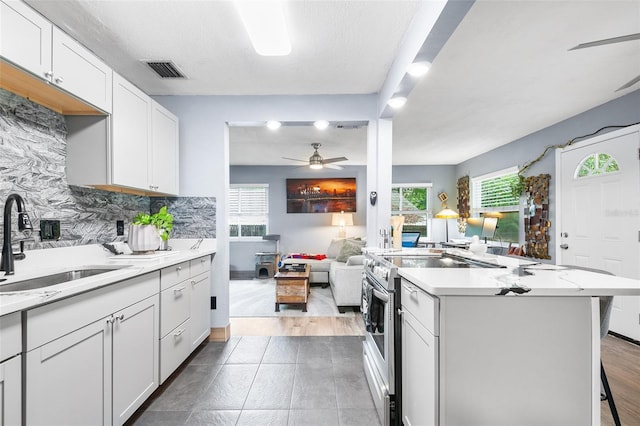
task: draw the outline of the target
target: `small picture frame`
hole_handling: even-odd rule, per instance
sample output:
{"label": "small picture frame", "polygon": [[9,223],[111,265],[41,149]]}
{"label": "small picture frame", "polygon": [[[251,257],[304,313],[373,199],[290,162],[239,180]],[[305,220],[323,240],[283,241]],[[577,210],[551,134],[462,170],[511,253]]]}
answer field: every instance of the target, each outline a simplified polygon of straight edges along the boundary
{"label": "small picture frame", "polygon": [[438,194],[438,199],[443,203],[448,200],[448,196],[447,196],[446,192],[442,192]]}

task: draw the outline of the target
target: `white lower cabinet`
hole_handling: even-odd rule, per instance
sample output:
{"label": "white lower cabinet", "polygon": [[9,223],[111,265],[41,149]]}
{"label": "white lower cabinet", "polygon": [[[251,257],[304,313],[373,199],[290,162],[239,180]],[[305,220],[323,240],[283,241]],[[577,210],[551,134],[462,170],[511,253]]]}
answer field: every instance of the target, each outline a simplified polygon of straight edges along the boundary
{"label": "white lower cabinet", "polygon": [[160,344],[160,383],[164,382],[189,355],[200,344],[210,335],[210,278],[211,256],[205,256],[200,258],[169,267],[161,270],[161,289]]}
{"label": "white lower cabinet", "polygon": [[159,275],[155,272],[77,296],[27,311],[26,395],[26,424],[66,425],[123,424],[158,386]]}
{"label": "white lower cabinet", "polygon": [[425,426],[438,424],[437,409],[437,339],[410,313],[404,312],[402,318],[402,393],[403,397],[402,404],[402,421],[405,426]]}
{"label": "white lower cabinet", "polygon": [[8,426],[21,425],[22,419],[21,403],[22,399],[22,367],[21,363],[22,327],[20,311],[0,317],[0,426]]}
{"label": "white lower cabinet", "polygon": [[[204,340],[208,338],[211,332],[210,305],[210,273],[205,273],[197,276],[191,279],[190,315],[191,329],[191,340],[190,345],[191,351],[195,350]],[[207,257],[207,262],[210,263],[209,257]]]}
{"label": "white lower cabinet", "polygon": [[16,426],[21,425],[21,356],[19,355],[0,363],[0,426]]}

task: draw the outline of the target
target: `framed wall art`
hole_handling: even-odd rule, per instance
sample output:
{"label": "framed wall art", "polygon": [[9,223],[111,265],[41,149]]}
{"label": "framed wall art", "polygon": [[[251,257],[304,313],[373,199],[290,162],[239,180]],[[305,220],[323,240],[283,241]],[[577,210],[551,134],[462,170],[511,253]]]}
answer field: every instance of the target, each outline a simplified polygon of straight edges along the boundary
{"label": "framed wall art", "polygon": [[323,213],[342,212],[356,212],[356,178],[314,178],[312,179],[286,179],[287,207],[287,213]]}

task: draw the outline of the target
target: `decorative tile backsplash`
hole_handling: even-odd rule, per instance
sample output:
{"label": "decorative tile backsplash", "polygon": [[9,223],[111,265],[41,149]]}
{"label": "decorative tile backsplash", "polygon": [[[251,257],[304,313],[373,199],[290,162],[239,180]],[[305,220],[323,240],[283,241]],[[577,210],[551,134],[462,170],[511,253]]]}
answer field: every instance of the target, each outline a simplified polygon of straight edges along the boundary
{"label": "decorative tile backsplash", "polygon": [[[26,243],[27,249],[35,249],[109,242],[121,237],[116,237],[116,220],[123,220],[127,225],[138,212],[156,211],[166,203],[175,220],[172,236],[178,238],[215,238],[216,222],[215,218],[216,206],[214,197],[196,197],[152,198],[105,191],[68,185],[65,172],[66,144],[66,124],[64,116],[0,88],[0,208],[10,193],[18,193],[24,200],[35,231],[34,235]],[[37,235],[41,219],[55,219],[61,221],[61,236],[59,241],[40,241]],[[14,206],[12,213],[12,228],[14,241],[24,237],[17,230],[17,211]]]}

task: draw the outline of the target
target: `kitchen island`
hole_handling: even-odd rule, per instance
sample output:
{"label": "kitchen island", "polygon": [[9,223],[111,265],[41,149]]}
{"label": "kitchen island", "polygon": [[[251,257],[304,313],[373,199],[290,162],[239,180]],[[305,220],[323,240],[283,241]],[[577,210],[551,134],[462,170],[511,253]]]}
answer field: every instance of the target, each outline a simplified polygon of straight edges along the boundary
{"label": "kitchen island", "polygon": [[[562,425],[600,425],[600,321],[598,296],[617,295],[640,295],[640,281],[498,256],[484,256],[481,260],[498,264],[504,268],[400,268],[402,316],[402,419],[405,425]],[[456,251],[457,255],[475,257],[467,252]]]}
{"label": "kitchen island", "polygon": [[[15,276],[4,276],[0,286],[0,378],[2,417],[10,419],[8,424],[123,424],[144,402],[210,334],[210,302],[212,261],[216,251],[215,239],[194,246],[197,240],[171,240],[174,251],[132,256],[112,255],[99,245],[93,245],[29,251],[25,260],[16,263]],[[38,285],[58,276],[77,278],[72,280],[42,287]],[[77,271],[94,274],[86,277]]]}

